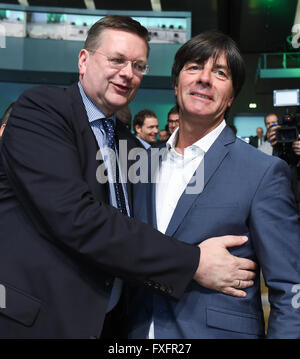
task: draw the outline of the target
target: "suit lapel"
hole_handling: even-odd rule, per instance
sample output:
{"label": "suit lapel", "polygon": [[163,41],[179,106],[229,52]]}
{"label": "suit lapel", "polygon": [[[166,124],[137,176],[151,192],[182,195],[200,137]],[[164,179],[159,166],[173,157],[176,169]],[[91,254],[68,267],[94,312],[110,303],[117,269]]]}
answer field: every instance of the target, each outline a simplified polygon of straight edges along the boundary
{"label": "suit lapel", "polygon": [[[100,184],[97,180],[96,174],[98,166],[101,166],[102,161],[96,160],[96,156],[99,146],[89,123],[87,115],[77,83],[76,83],[67,88],[67,90],[73,111],[70,115],[73,121],[73,124],[80,133],[80,139],[77,144],[79,148],[79,153],[83,175],[85,176],[90,188],[97,199],[106,203],[109,203],[109,192],[108,183]],[[82,145],[80,148],[80,142]]]}
{"label": "suit lapel", "polygon": [[156,183],[155,183],[157,172],[161,166],[161,161],[162,163],[163,158],[166,154],[166,143],[165,143],[155,148],[152,148],[149,152],[149,162],[148,160],[149,165],[148,172],[149,176],[148,181],[150,184],[150,198],[149,198],[151,206],[150,205],[151,220],[150,224],[155,228],[157,229],[157,225],[156,202]]}
{"label": "suit lapel", "polygon": [[[186,215],[189,210],[192,206],[195,201],[201,194],[205,189],[209,181],[215,172],[219,167],[224,159],[227,155],[229,151],[227,145],[235,141],[235,136],[230,128],[226,126],[219,136],[204,156],[204,184],[202,192],[193,194],[184,192],[180,198],[178,202],[170,222],[166,231],[166,235],[172,236],[182,222]],[[203,163],[199,165],[203,165]]]}
{"label": "suit lapel", "polygon": [[135,161],[128,158],[128,152],[134,148],[139,148],[144,149],[141,144],[130,132],[122,122],[117,119],[116,122],[116,128],[117,140],[118,152],[121,169],[122,174],[125,175],[126,173],[126,187],[129,205],[130,213],[133,213],[132,202],[133,204],[132,191],[132,185],[128,178],[128,171]]}

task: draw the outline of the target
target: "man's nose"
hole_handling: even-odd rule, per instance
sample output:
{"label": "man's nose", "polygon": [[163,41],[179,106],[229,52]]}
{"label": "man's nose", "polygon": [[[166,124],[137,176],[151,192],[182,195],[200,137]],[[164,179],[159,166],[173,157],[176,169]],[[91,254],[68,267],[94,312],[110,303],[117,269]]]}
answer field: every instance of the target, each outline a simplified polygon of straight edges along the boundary
{"label": "man's nose", "polygon": [[120,71],[120,75],[126,76],[128,78],[132,78],[133,76],[133,70],[132,63],[133,62],[129,61],[128,62]]}
{"label": "man's nose", "polygon": [[203,68],[201,72],[200,70],[199,77],[199,81],[204,84],[209,85],[211,84],[211,70],[205,67],[204,66],[204,70]]}

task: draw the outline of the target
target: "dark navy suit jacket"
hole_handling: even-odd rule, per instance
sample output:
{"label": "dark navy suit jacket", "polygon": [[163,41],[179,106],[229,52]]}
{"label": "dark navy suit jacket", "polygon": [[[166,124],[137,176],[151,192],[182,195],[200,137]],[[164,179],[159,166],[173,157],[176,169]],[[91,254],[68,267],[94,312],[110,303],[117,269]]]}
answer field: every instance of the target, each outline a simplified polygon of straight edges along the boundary
{"label": "dark navy suit jacket", "polygon": [[[0,160],[0,284],[5,287],[6,307],[0,309],[0,338],[96,338],[100,336],[115,275],[136,284],[151,286],[154,291],[175,298],[179,298],[191,280],[199,262],[199,248],[167,239],[149,226],[124,216],[116,209],[108,205],[109,201],[108,184],[97,182],[96,173],[101,163],[96,160],[98,145],[90,125],[77,84],[67,89],[52,87],[37,87],[25,92],[16,103],[3,136]],[[136,146],[136,140],[122,124],[117,121],[116,131],[120,140],[127,140],[128,150]],[[129,200],[131,195],[128,185]],[[165,260],[170,252],[170,258]]]}
{"label": "dark navy suit jacket", "polygon": [[[267,334],[271,338],[300,338],[300,303],[296,304],[300,288],[300,224],[290,186],[289,168],[282,160],[264,154],[240,140],[234,135],[230,128],[226,127],[205,155],[204,160],[204,188],[201,194],[182,194],[165,233],[187,243],[197,244],[210,237],[226,235],[246,235],[250,238],[244,246],[230,249],[232,254],[254,260],[260,265],[269,291],[271,309]],[[154,319],[155,338],[255,338],[264,336],[264,321],[261,300],[259,268],[254,285],[246,290],[247,294],[246,298],[238,298],[213,291],[199,286],[194,282],[189,286],[182,299],[178,302],[165,299],[142,290],[133,292],[132,305],[129,317],[129,337],[134,338],[147,338],[152,315]],[[155,201],[155,185],[140,184],[135,186],[134,205],[135,217],[156,226]]]}

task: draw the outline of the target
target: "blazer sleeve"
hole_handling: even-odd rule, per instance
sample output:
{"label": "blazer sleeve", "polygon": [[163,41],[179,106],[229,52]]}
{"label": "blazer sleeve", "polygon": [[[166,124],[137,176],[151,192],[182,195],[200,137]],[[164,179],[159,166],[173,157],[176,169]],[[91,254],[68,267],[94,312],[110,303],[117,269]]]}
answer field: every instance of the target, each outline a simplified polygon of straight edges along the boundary
{"label": "blazer sleeve", "polygon": [[299,297],[300,285],[300,263],[299,259],[300,249],[300,222],[293,195],[291,190],[289,169],[286,163],[279,159],[272,157],[272,163],[266,171],[259,185],[252,203],[250,223],[251,238],[253,239],[256,254],[260,263],[265,281],[269,291],[270,313],[268,327],[268,338],[300,338],[300,302]]}
{"label": "blazer sleeve", "polygon": [[6,174],[25,212],[30,218],[41,237],[53,242],[62,248],[72,251],[111,275],[119,277],[137,284],[143,284],[159,292],[178,299],[192,279],[199,262],[200,251],[198,247],[185,244],[163,235],[150,226],[124,216],[116,209],[94,198],[83,176],[72,122],[70,118],[71,108],[63,90],[49,87],[37,87],[24,93],[15,105],[3,139],[2,158]]}

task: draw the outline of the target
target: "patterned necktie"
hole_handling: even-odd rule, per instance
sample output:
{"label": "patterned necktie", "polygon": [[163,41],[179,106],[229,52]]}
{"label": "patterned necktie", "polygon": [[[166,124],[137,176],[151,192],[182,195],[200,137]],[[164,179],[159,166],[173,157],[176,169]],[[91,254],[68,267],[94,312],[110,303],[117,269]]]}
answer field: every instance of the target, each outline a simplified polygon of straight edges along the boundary
{"label": "patterned necktie", "polygon": [[[120,178],[119,167],[118,163],[116,160],[115,173],[116,175],[113,182],[115,190],[116,199],[117,207],[124,215],[128,215],[127,211],[126,206],[125,198],[122,185],[120,182]],[[116,151],[116,144],[114,126],[113,120],[109,118],[104,118],[106,119],[102,119],[103,128],[106,134],[107,138],[107,146],[114,151]]]}

